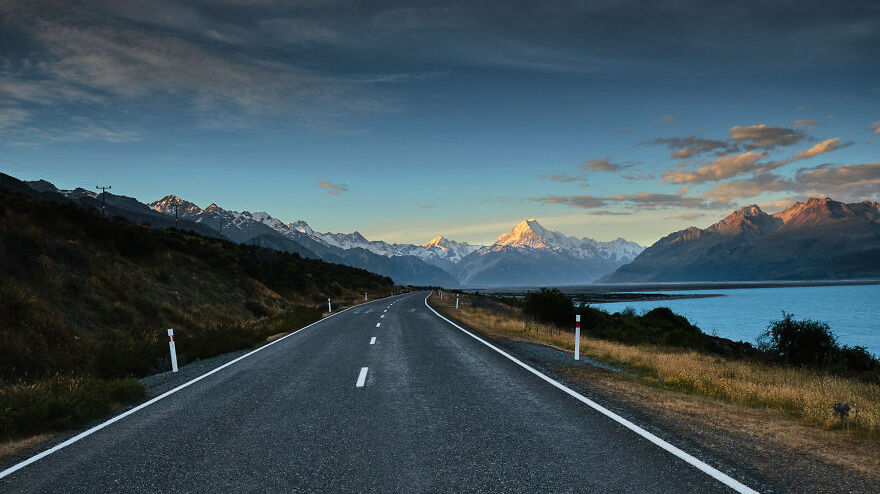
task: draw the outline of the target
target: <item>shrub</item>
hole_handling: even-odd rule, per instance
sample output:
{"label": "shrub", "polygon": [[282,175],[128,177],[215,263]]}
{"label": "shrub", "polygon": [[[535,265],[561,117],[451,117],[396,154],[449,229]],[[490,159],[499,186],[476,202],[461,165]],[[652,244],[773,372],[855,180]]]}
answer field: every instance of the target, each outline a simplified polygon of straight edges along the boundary
{"label": "shrub", "polygon": [[783,312],[782,319],[771,322],[767,329],[758,339],[759,347],[770,355],[773,359],[787,364],[825,367],[832,361],[838,349],[836,338],[831,331],[827,323],[807,319],[803,320],[794,320],[793,315]]}
{"label": "shrub", "polygon": [[538,292],[527,292],[523,306],[523,313],[538,322],[547,324],[551,324],[560,328],[573,328],[575,312],[571,299],[556,288],[551,289],[541,288]]}

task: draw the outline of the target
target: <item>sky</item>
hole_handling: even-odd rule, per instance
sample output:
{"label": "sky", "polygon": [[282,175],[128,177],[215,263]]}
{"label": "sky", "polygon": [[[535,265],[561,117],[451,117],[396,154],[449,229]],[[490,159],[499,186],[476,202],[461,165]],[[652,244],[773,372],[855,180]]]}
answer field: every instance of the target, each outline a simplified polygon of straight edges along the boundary
{"label": "sky", "polygon": [[880,199],[880,5],[875,1],[697,2],[675,1],[436,2],[219,0],[140,1],[0,0],[0,170],[22,179],[47,179],[62,188],[112,186],[112,191],[148,202],[173,193],[204,207],[213,202],[229,210],[265,211],[286,222],[302,219],[319,231],[360,232],[370,240],[422,243],[438,235],[485,245],[529,217],[568,235],[606,240],[622,237],[648,245],[671,232],[690,226],[706,227],[740,206],[756,204],[772,213],[807,197],[829,197],[848,202]]}

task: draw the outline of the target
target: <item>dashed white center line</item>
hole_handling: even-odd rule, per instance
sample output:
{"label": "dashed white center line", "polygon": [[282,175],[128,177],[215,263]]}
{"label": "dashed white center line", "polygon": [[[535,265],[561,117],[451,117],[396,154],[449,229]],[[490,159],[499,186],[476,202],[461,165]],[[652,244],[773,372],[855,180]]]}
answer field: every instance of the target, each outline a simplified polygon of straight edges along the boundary
{"label": "dashed white center line", "polygon": [[376,327],[380,327],[381,323],[377,323],[376,326]]}
{"label": "dashed white center line", "polygon": [[385,317],[384,314],[380,316],[380,319]]}
{"label": "dashed white center line", "polygon": [[374,337],[376,336],[372,337],[369,344],[372,345],[374,345],[376,342],[376,337]]}
{"label": "dashed white center line", "polygon": [[361,369],[356,383],[356,387],[363,387],[365,383],[366,378],[368,371],[368,367],[362,367]]}

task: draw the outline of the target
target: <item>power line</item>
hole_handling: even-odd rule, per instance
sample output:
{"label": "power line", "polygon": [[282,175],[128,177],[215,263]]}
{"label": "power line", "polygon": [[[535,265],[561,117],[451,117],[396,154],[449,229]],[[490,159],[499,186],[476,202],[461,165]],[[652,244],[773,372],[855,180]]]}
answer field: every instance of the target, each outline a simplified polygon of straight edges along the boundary
{"label": "power line", "polygon": [[106,217],[105,210],[105,201],[106,191],[107,189],[111,189],[111,186],[107,185],[109,186],[96,186],[96,189],[98,189],[102,190],[101,197],[101,205],[102,217]]}

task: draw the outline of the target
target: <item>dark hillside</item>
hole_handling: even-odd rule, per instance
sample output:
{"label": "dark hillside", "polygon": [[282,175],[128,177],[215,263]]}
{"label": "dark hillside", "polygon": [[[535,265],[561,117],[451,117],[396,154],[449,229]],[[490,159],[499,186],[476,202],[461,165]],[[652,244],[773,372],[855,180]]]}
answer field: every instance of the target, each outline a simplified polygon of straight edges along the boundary
{"label": "dark hillside", "polygon": [[[303,258],[298,255],[181,232],[135,224],[120,218],[102,218],[98,213],[69,202],[42,200],[43,193],[16,191],[15,184],[7,179],[0,186],[0,401],[8,405],[12,391],[33,383],[54,382],[45,388],[58,389],[57,377],[113,379],[147,374],[169,368],[166,329],[174,327],[180,358],[183,362],[257,344],[272,334],[292,330],[319,318],[329,296],[338,306],[361,298],[364,290],[376,297],[390,294],[392,280],[360,269]],[[21,429],[0,424],[0,438]]]}

